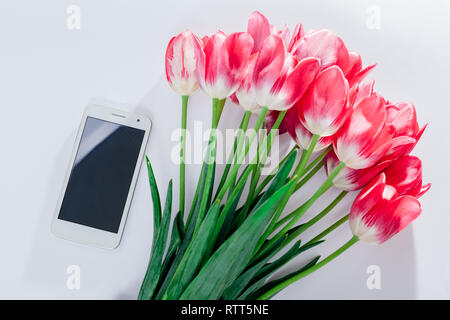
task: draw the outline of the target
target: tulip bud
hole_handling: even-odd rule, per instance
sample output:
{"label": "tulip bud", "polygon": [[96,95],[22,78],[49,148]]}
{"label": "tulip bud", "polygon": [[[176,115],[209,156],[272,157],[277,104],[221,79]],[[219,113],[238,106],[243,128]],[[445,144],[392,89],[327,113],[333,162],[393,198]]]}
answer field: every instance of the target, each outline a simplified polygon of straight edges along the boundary
{"label": "tulip bud", "polygon": [[426,127],[426,125],[421,128],[420,129],[417,120],[416,111],[413,105],[408,102],[402,102],[393,105],[389,103],[386,107],[387,117],[387,123],[394,131],[394,135],[392,145],[390,149],[383,157],[383,159],[396,159],[411,152],[421,137]]}
{"label": "tulip bud", "polygon": [[386,184],[386,176],[382,172],[361,191],[353,203],[349,217],[349,222],[352,233],[364,242],[380,244],[389,239],[406,227],[410,223],[419,216],[422,210],[419,201],[415,197],[408,195],[399,196],[395,187]]}
{"label": "tulip bud", "polygon": [[256,92],[256,100],[259,105],[274,110],[282,111],[288,109],[304,94],[319,70],[320,66],[319,60],[315,58],[307,58],[300,61],[287,52],[283,40],[278,36],[272,35],[267,37],[264,41],[256,62],[253,75],[252,84]]}
{"label": "tulip bud", "polygon": [[246,66],[243,72],[243,78],[240,86],[236,92],[234,96],[239,104],[244,110],[254,112],[258,111],[260,108],[257,103],[256,98],[256,93],[254,88],[252,85],[252,79],[256,61],[258,54],[257,52],[250,57]]}
{"label": "tulip bud", "polygon": [[[371,167],[363,169],[352,169],[348,167],[343,168],[339,173],[333,180],[334,186],[342,190],[349,191],[353,191],[358,190],[362,188],[378,174],[390,165],[393,162],[390,160],[385,160],[387,161],[379,162]],[[339,165],[339,160],[334,152],[329,152],[325,158],[325,166],[324,166],[327,176]]]}
{"label": "tulip bud", "polygon": [[247,65],[253,46],[253,40],[250,34],[242,32],[238,33],[234,33],[226,36],[221,30],[209,38],[203,50],[206,58],[198,60],[196,77],[201,86],[212,98],[223,99],[228,97],[236,91],[242,82],[244,70]]}
{"label": "tulip bud", "polygon": [[[312,140],[313,136],[301,123],[295,106],[286,112],[286,114],[279,128],[280,134],[288,132],[291,137],[297,145],[304,149],[308,149]],[[314,152],[320,151],[332,144],[333,138],[332,136],[328,137],[323,137],[319,138],[317,142],[313,151]],[[266,117],[266,127],[269,131],[278,116],[279,112],[275,111],[269,111]]]}
{"label": "tulip bud", "polygon": [[349,168],[356,169],[361,169],[370,167],[377,163],[390,147],[392,138],[394,133],[391,127],[386,125],[386,111],[384,107],[384,99],[376,93],[374,93],[363,99],[359,103],[354,109],[351,114],[338,133],[333,145],[336,154],[340,161],[344,162]]}
{"label": "tulip bud", "polygon": [[306,57],[315,57],[320,59],[321,65],[324,68],[329,66],[336,65],[342,70],[344,75],[348,82],[350,88],[363,81],[366,76],[372,71],[375,66],[375,64],[369,66],[365,68],[362,67],[362,60],[359,54],[348,50],[343,41],[340,37],[338,37],[328,30],[312,30],[294,39],[294,35],[289,46],[289,51],[293,53],[297,58],[302,59]]}
{"label": "tulip bud", "polygon": [[299,101],[296,105],[299,116],[302,123],[312,134],[316,134],[322,137],[326,136],[330,136],[336,133],[346,119],[351,109],[347,104],[348,84],[340,68],[336,66],[332,66],[321,71],[313,82],[304,96]]}
{"label": "tulip bud", "polygon": [[190,31],[186,31],[172,38],[167,47],[165,59],[165,67],[167,80],[174,91],[183,96],[188,96],[193,94],[199,87],[195,74],[198,62],[204,60],[204,54],[202,50],[202,44],[200,39]]}

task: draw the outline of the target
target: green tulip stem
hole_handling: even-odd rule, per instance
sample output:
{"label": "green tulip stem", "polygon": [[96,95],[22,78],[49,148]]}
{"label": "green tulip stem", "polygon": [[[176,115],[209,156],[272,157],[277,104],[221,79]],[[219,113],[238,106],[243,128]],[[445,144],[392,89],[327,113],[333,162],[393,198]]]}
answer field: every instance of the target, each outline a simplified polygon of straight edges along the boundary
{"label": "green tulip stem", "polygon": [[244,114],[240,124],[239,130],[237,134],[234,139],[233,148],[230,153],[225,167],[219,184],[217,188],[217,192],[215,198],[216,199],[220,190],[221,190],[228,176],[234,157],[235,157],[239,139],[240,136],[243,135],[245,136],[245,133],[248,127],[249,120],[251,116],[251,111],[246,111]]}
{"label": "green tulip stem", "polygon": [[218,109],[219,99],[213,97],[212,102],[212,120],[211,131],[207,149],[208,153],[206,157],[207,164],[207,171],[206,175],[204,192],[200,195],[200,203],[199,212],[194,233],[197,231],[203,219],[206,209],[209,195],[209,191],[211,187],[214,169],[215,162],[216,148],[216,131],[219,118]]}
{"label": "green tulip stem", "polygon": [[[308,149],[303,151],[300,161],[295,170],[289,181],[295,181],[291,186],[285,196],[281,200],[277,209],[272,219],[263,235],[260,239],[256,249],[259,250],[263,244],[270,234],[274,231],[274,227],[286,205],[290,197],[295,190],[297,182],[303,174],[306,165],[320,137],[317,135],[313,135],[310,145]],[[271,241],[270,239],[267,243]],[[272,244],[273,242],[269,243]],[[266,246],[263,247],[266,248]]]}
{"label": "green tulip stem", "polygon": [[[304,226],[307,228],[305,225],[309,223],[311,224],[307,227],[309,227],[310,226],[319,220],[334,208],[345,196],[348,192],[346,191],[342,191],[330,204],[329,206],[328,206],[315,217],[308,221]],[[274,229],[278,229],[280,227],[295,216],[298,212],[302,210],[302,206],[299,206],[298,208],[294,210],[283,218],[278,221]],[[313,222],[312,221],[310,221],[314,219],[318,219]]]}
{"label": "green tulip stem", "polygon": [[[304,170],[304,174],[308,173],[305,177],[304,175],[300,178],[306,177],[300,181],[296,186],[295,191],[299,189],[317,173],[324,164],[323,159],[331,149],[331,146],[322,151],[313,161],[312,160]],[[262,182],[258,187],[254,195],[259,195],[263,190],[269,183],[275,175],[278,169],[285,161],[291,154],[300,147],[296,144],[287,155],[283,159],[279,164]]]}
{"label": "green tulip stem", "polygon": [[306,246],[307,246],[313,243],[322,239],[337,228],[347,221],[348,221],[349,217],[349,214],[347,214],[329,227],[323,231],[318,235],[303,245]]}
{"label": "green tulip stem", "polygon": [[189,96],[182,96],[182,106],[181,129],[181,139],[180,144],[181,142],[180,151],[180,186],[179,205],[179,209],[182,215],[184,214],[185,204],[185,172],[186,150],[186,132],[187,112],[188,102]]}
{"label": "green tulip stem", "polygon": [[353,236],[351,239],[338,249],[327,257],[311,267],[294,275],[293,276],[278,284],[260,296],[257,300],[265,300],[270,298],[291,284],[305,277],[324,266],[336,258],[360,240],[357,236]]}
{"label": "green tulip stem", "polygon": [[[262,165],[267,161],[267,157],[270,152],[274,137],[277,132],[280,125],[286,114],[286,111],[283,111],[278,114],[278,116],[269,133],[258,146],[257,154],[254,160],[250,165],[253,167],[253,171],[247,200],[244,205],[242,213],[243,216],[246,216],[249,209],[255,197],[259,194],[255,192],[261,173],[261,169]],[[262,155],[260,153],[262,149]]]}
{"label": "green tulip stem", "polygon": [[241,135],[238,140],[236,157],[236,161],[231,171],[222,187],[218,193],[217,200],[221,201],[226,193],[232,182],[235,181],[240,166],[248,152],[250,147],[254,140],[257,132],[261,126],[268,111],[268,107],[262,107],[259,115],[256,121],[254,128],[250,133],[249,138],[245,146],[244,152],[242,149],[244,142],[245,138],[245,134]]}
{"label": "green tulip stem", "polygon": [[[310,199],[309,199],[297,210],[295,215],[291,219],[276,235],[269,240],[265,242],[264,246],[261,248],[260,252],[262,252],[269,247],[276,241],[281,237],[285,235],[294,225],[307,211],[315,202],[318,198],[326,192],[333,184],[333,180],[345,166],[345,162],[340,162],[336,168],[330,173],[328,177],[325,181],[317,190]],[[264,240],[268,237],[266,236]]]}

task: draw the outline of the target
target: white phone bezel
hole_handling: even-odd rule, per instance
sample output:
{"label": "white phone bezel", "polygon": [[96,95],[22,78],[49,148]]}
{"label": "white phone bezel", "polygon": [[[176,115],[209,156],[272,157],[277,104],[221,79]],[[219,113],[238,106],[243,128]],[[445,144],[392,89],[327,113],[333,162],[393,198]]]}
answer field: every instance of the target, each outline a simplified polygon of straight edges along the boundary
{"label": "white phone bezel", "polygon": [[[151,121],[147,117],[127,112],[113,108],[95,104],[89,104],[85,109],[77,135],[67,171],[54,215],[51,228],[52,232],[57,236],[62,238],[80,243],[108,249],[116,248],[119,244],[122,236],[129,209],[145,151],[151,126]],[[118,232],[114,233],[94,228],[71,222],[59,219],[58,218],[59,213],[66,190],[71,172],[79,146],[86,122],[88,117],[91,117],[143,130],[145,131],[133,176],[128,193]]]}

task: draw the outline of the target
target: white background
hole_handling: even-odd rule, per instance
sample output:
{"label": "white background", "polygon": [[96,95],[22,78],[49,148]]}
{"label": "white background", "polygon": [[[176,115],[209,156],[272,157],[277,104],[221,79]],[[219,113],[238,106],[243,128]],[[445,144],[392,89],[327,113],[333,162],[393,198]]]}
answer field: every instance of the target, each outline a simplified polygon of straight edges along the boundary
{"label": "white background", "polygon": [[[123,108],[145,113],[154,120],[147,152],[152,161],[163,197],[169,178],[178,186],[178,168],[168,160],[174,143],[170,141],[171,132],[179,126],[180,98],[169,89],[164,76],[164,54],[166,45],[172,36],[188,28],[199,34],[209,34],[221,28],[226,32],[245,30],[249,13],[258,8],[276,25],[303,23],[306,28],[329,28],[344,38],[349,48],[360,52],[366,64],[379,62],[371,77],[376,79],[376,89],[391,101],[412,100],[417,107],[420,124],[431,123],[414,152],[423,159],[425,182],[433,182],[432,190],[422,198],[423,214],[413,225],[380,247],[358,244],[328,266],[290,287],[276,297],[281,299],[340,298],[450,298],[450,210],[448,193],[449,169],[449,119],[450,27],[450,1],[272,1],[111,1],[63,0],[27,1],[0,1],[0,165],[0,255],[0,298],[65,298],[135,299],[147,264],[152,238],[152,207],[145,169],[141,171],[122,242],[118,250],[108,251],[75,244],[57,238],[50,233],[50,224],[83,109],[91,98],[107,99],[131,105]],[[350,237],[348,228],[344,226],[330,237],[330,241],[300,257],[286,267],[282,273],[292,270],[316,254],[326,255]],[[187,125],[202,119],[207,127],[210,120],[210,102],[204,93],[200,92],[191,99]],[[220,128],[236,126],[243,113],[237,106],[227,103]],[[319,227],[305,234],[306,239],[348,211],[352,197],[347,197]],[[76,3],[81,9],[81,30],[70,30],[66,27],[67,7]],[[79,265],[81,269],[81,290],[69,290],[66,286],[68,265]],[[368,290],[366,286],[368,265],[378,265],[381,269],[381,290]],[[323,178],[323,174],[309,184],[288,206],[292,209],[305,200]],[[372,4],[380,9],[380,29],[367,28],[368,9]],[[191,200],[199,166],[189,166],[187,170],[187,197]],[[310,211],[310,215],[328,203],[338,192],[333,189]]]}

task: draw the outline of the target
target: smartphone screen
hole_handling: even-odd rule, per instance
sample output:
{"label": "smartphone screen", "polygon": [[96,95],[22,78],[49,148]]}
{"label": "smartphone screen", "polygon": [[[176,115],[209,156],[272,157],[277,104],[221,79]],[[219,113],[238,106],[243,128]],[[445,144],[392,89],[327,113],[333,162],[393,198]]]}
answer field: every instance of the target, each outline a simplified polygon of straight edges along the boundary
{"label": "smartphone screen", "polygon": [[87,117],[85,125],[68,182],[58,217],[59,219],[110,232],[117,233],[119,228],[143,140],[146,131],[91,117]]}

